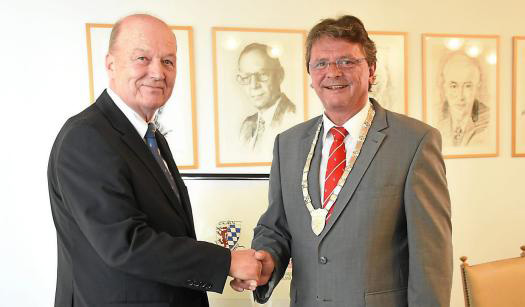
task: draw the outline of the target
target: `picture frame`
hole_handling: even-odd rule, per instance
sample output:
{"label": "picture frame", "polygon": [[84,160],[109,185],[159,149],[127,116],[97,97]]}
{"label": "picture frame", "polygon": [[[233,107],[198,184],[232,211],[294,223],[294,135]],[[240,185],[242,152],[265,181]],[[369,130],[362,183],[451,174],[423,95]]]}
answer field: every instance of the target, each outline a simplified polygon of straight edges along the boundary
{"label": "picture frame", "polygon": [[304,62],[304,45],[307,31],[288,29],[239,28],[229,27],[213,27],[212,32],[213,58],[216,167],[223,167],[271,166],[273,143],[277,134],[306,120],[308,100],[307,91],[306,68]]}
{"label": "picture frame", "polygon": [[512,107],[512,157],[525,157],[525,36],[513,36],[513,77],[512,90],[513,94]]}
{"label": "picture frame", "polygon": [[[156,115],[155,122],[168,141],[171,151],[179,169],[195,169],[199,167],[198,152],[197,126],[196,102],[193,36],[193,28],[189,26],[170,26],[177,39],[177,76],[172,96]],[[107,53],[110,35],[113,24],[86,23],[86,32],[90,101],[93,103],[98,95],[108,86],[108,78],[105,69],[105,57]]]}
{"label": "picture frame", "polygon": [[375,99],[385,108],[398,113],[408,115],[409,106],[408,93],[408,53],[407,32],[401,32],[375,31],[369,31],[369,37],[375,42],[377,51],[376,78],[369,96]]}
{"label": "picture frame", "polygon": [[422,34],[423,88],[423,120],[438,129],[442,136],[443,146],[442,150],[444,158],[466,158],[495,157],[499,155],[499,36],[493,35],[437,34]]}
{"label": "picture frame", "polygon": [[[196,174],[192,174],[181,174],[187,187],[192,204],[193,215],[199,217],[195,222],[195,229],[197,237],[201,240],[216,244],[232,251],[246,248],[250,248],[254,233],[253,231],[261,215],[268,209],[268,192],[269,186],[267,174]],[[218,307],[230,307],[263,306],[253,301],[252,291],[236,292],[229,285],[229,276],[222,294],[209,292],[208,297],[211,306]],[[279,284],[274,290],[272,296],[264,306],[283,307],[290,305],[290,290],[292,275],[292,265],[289,264]]]}

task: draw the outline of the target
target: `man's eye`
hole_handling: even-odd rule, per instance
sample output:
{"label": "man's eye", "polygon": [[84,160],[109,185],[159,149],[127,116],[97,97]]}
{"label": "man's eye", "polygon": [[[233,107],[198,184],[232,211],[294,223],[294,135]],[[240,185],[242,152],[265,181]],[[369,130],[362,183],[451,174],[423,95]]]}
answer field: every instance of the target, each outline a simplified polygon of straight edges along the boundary
{"label": "man's eye", "polygon": [[319,61],[315,66],[315,68],[321,69],[326,67],[327,66],[327,62],[325,61]]}
{"label": "man's eye", "polygon": [[136,58],[138,59],[137,60],[141,61],[145,61],[147,59],[145,57],[141,56]]}
{"label": "man's eye", "polygon": [[356,63],[353,62],[355,61],[353,61],[349,59],[340,59],[338,62],[339,65],[346,66],[350,66]]}
{"label": "man's eye", "polygon": [[170,60],[165,60],[162,62],[166,65],[168,65],[173,66],[173,62]]}

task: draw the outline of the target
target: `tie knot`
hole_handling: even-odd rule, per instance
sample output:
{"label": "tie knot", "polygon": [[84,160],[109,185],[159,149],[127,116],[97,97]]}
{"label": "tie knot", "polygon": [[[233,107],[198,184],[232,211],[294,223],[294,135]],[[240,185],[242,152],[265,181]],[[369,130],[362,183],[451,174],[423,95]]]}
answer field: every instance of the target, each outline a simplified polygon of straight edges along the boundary
{"label": "tie knot", "polygon": [[330,131],[336,141],[343,141],[346,136],[348,135],[348,131],[343,127],[339,127],[335,126],[331,128]]}
{"label": "tie knot", "polygon": [[156,127],[154,123],[148,123],[148,128],[146,132],[145,138],[155,138],[155,135]]}

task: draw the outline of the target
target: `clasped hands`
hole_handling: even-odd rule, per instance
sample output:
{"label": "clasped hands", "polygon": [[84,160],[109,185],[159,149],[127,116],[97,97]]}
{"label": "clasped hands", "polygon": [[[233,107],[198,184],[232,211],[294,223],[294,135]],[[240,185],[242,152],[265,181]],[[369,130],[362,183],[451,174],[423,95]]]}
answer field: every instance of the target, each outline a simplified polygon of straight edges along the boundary
{"label": "clasped hands", "polygon": [[262,250],[256,251],[252,249],[248,249],[246,250],[237,250],[231,252],[231,264],[229,274],[234,279],[230,282],[230,286],[236,291],[241,292],[247,289],[253,291],[258,286],[267,284],[274,270],[275,264],[271,255],[267,252]]}

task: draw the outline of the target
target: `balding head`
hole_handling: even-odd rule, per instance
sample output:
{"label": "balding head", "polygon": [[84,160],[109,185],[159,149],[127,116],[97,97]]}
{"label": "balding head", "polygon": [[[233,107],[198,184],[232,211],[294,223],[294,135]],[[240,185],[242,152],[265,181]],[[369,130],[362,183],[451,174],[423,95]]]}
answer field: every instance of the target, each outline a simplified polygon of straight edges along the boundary
{"label": "balding head", "polygon": [[471,115],[474,103],[478,96],[481,83],[481,69],[479,63],[476,58],[470,57],[462,52],[455,52],[450,54],[444,63],[441,74],[442,86],[444,97],[448,105],[449,110],[454,120],[459,121]]}
{"label": "balding head", "polygon": [[[114,49],[118,39],[118,37],[121,31],[122,27],[129,27],[129,24],[133,24],[135,22],[142,22],[144,23],[148,22],[152,24],[157,24],[166,28],[169,29],[169,26],[163,21],[153,16],[145,14],[133,14],[135,15],[130,15],[123,18],[116,22],[113,27],[111,32],[109,44],[108,52],[110,52]],[[170,33],[174,33],[171,30]]]}
{"label": "balding head", "polygon": [[148,122],[157,109],[163,106],[171,95],[175,80],[176,72],[176,39],[171,29],[161,20],[153,16],[142,14],[136,14],[121,19],[115,26],[111,35],[109,50],[106,59],[106,68],[110,82],[110,88],[130,107]]}

